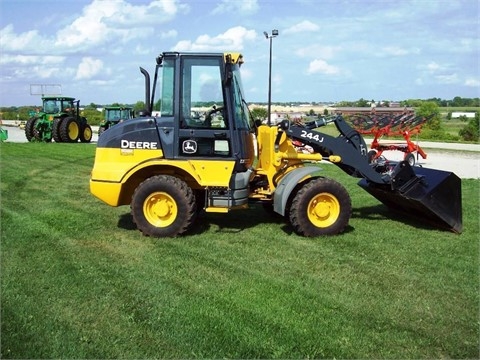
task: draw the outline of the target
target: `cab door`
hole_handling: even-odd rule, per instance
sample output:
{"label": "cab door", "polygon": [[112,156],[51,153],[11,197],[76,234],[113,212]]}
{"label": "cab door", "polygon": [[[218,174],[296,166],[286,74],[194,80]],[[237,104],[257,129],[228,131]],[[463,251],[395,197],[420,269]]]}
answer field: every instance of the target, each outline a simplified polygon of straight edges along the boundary
{"label": "cab door", "polygon": [[178,119],[178,126],[177,157],[216,159],[221,158],[226,160],[233,157],[229,118],[227,107],[226,95],[222,83],[223,58],[219,56],[204,56],[198,55],[194,57],[185,56],[180,59],[180,113]]}

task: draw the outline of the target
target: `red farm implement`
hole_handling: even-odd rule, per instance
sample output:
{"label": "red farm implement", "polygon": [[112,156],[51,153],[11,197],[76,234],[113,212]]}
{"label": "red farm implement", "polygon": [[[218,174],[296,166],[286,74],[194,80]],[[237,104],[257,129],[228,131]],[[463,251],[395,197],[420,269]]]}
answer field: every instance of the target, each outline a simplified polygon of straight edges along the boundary
{"label": "red farm implement", "polygon": [[[417,116],[413,113],[405,113],[398,115],[372,113],[368,115],[360,114],[352,116],[352,123],[356,130],[361,134],[374,136],[368,155],[369,162],[374,161],[381,157],[384,151],[400,151],[404,153],[404,160],[408,162],[412,167],[416,161],[414,153],[419,154],[423,159],[427,159],[427,155],[419,145],[411,141],[411,135],[420,133],[421,128],[428,118],[420,116]],[[405,141],[379,141],[383,136],[387,137],[394,136],[402,136]]]}

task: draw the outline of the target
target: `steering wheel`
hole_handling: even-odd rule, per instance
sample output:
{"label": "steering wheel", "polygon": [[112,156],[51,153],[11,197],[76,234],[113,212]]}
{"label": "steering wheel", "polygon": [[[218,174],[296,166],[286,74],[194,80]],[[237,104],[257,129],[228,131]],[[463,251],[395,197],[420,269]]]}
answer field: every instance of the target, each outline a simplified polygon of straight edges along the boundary
{"label": "steering wheel", "polygon": [[217,107],[215,104],[211,109],[206,112],[205,113],[205,120],[204,122],[207,127],[211,127],[212,117],[212,115],[224,109],[224,107],[222,106]]}

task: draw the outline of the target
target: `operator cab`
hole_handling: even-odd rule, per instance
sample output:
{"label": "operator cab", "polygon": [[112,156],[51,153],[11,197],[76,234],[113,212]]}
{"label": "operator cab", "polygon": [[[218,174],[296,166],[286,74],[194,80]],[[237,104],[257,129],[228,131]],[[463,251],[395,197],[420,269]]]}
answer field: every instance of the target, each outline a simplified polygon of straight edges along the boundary
{"label": "operator cab", "polygon": [[243,98],[243,90],[239,71],[242,60],[241,54],[212,54],[167,52],[158,57],[149,112],[153,114],[159,114],[156,120],[162,143],[172,145],[163,147],[165,158],[195,158],[235,160],[235,172],[243,172],[253,164],[254,146],[247,104]]}

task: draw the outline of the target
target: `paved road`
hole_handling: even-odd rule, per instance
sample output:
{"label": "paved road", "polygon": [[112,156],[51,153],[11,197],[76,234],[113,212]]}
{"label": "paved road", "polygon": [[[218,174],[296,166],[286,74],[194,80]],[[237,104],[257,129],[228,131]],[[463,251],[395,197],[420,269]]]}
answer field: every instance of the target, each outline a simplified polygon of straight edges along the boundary
{"label": "paved road", "polygon": [[[418,155],[417,164],[425,167],[454,172],[458,176],[462,178],[473,178],[480,179],[480,144],[442,143],[421,141],[418,144],[428,156],[424,159]],[[15,126],[15,122],[3,121],[3,127],[8,130],[9,137],[7,142],[25,142],[27,141],[23,130]],[[387,159],[394,160],[402,160],[403,153],[399,151],[385,151],[384,154]],[[97,132],[98,128],[93,126],[93,133],[92,144],[95,144],[98,138]],[[370,144],[372,140],[367,138],[365,143]]]}

